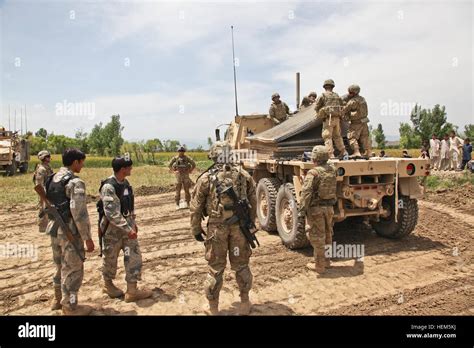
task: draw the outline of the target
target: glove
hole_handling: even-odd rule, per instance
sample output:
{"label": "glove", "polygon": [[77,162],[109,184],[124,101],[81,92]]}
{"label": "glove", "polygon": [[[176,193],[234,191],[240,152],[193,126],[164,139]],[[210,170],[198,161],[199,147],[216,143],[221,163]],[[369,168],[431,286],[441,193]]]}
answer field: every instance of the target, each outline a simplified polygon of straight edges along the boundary
{"label": "glove", "polygon": [[194,238],[197,240],[195,241],[203,242],[205,241],[203,235],[205,235],[204,232],[199,233],[201,234],[194,235]]}

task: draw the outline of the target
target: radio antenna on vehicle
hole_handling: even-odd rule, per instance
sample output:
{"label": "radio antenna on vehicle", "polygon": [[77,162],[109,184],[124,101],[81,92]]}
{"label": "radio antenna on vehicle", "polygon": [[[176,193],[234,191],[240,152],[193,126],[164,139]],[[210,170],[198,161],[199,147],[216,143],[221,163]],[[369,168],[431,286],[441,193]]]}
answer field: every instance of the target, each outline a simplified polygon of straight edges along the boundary
{"label": "radio antenna on vehicle", "polygon": [[237,116],[239,116],[238,109],[237,89],[236,80],[236,65],[235,56],[234,43],[233,26],[231,26],[232,47],[233,65],[234,86],[235,105],[236,115]]}

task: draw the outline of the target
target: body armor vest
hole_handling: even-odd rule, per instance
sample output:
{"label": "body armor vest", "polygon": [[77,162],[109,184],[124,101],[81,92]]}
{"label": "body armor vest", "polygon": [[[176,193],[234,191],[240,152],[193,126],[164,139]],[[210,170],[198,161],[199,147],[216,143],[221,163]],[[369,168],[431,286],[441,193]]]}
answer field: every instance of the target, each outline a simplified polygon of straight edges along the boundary
{"label": "body armor vest", "polygon": [[[73,174],[68,173],[61,178],[57,183],[53,179],[56,174],[53,174],[49,176],[46,182],[46,194],[47,198],[51,203],[56,208],[63,219],[67,224],[71,219],[72,215],[70,209],[70,198],[66,196],[66,191],[65,187],[73,177]],[[52,214],[48,214],[49,219],[54,220],[54,216]]]}
{"label": "body armor vest", "polygon": [[316,172],[315,175],[319,180],[318,187],[314,187],[315,193],[317,194],[313,196],[312,205],[317,205],[323,203],[333,205],[336,203],[336,191],[337,187],[336,176],[336,171],[334,167],[328,164],[323,166],[319,166],[310,170]]}

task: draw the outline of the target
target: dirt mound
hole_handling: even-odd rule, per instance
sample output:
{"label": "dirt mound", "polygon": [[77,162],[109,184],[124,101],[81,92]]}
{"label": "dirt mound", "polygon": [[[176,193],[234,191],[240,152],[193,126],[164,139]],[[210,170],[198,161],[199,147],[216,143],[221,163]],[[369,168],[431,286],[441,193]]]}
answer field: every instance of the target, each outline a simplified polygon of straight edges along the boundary
{"label": "dirt mound", "polygon": [[474,215],[474,187],[471,183],[467,183],[458,187],[450,188],[445,188],[432,191],[427,191],[426,195],[424,199],[430,202],[443,204],[454,208],[458,209],[464,213],[470,214]]}
{"label": "dirt mound", "polygon": [[174,185],[170,185],[168,186],[141,186],[134,190],[135,195],[140,196],[147,196],[151,195],[167,193],[172,192],[176,189]]}

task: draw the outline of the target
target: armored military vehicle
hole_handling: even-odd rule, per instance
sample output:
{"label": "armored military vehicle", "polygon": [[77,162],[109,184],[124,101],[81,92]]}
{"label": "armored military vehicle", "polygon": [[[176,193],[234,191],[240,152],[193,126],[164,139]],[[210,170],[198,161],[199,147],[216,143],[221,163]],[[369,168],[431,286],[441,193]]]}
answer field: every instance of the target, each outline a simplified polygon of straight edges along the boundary
{"label": "armored military vehicle", "polygon": [[16,174],[17,168],[22,173],[26,173],[28,169],[28,163],[30,159],[30,144],[28,140],[20,136],[16,132],[0,130],[0,169],[4,170],[7,176],[12,176]]}
{"label": "armored military vehicle", "polygon": [[[292,249],[301,248],[308,244],[305,229],[305,222],[298,218],[297,212],[303,180],[308,170],[313,167],[309,153],[315,145],[324,144],[321,134],[322,120],[317,120],[314,108],[310,107],[301,110],[281,124],[275,126],[265,114],[242,116],[236,116],[226,131],[225,138],[238,153],[242,153],[240,160],[244,168],[250,172],[257,184],[257,214],[261,229],[268,231],[277,231],[284,245]],[[372,157],[367,159],[331,160],[337,170],[337,201],[334,218],[336,223],[349,219],[362,219],[371,224],[376,233],[384,237],[398,239],[410,234],[416,226],[418,217],[417,199],[422,196],[422,188],[417,180],[430,174],[429,160],[418,158],[384,158]],[[219,129],[215,134],[219,137]]]}

